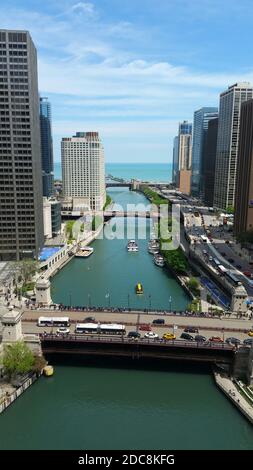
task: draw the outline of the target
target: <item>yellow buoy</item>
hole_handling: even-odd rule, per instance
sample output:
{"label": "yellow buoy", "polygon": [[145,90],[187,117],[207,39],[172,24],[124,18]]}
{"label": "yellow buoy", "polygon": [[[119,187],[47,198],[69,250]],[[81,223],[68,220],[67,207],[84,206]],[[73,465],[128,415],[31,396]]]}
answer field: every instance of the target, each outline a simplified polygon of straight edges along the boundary
{"label": "yellow buoy", "polygon": [[53,366],[48,365],[46,366],[45,366],[43,370],[44,374],[44,375],[48,377],[53,375],[54,373],[54,371]]}

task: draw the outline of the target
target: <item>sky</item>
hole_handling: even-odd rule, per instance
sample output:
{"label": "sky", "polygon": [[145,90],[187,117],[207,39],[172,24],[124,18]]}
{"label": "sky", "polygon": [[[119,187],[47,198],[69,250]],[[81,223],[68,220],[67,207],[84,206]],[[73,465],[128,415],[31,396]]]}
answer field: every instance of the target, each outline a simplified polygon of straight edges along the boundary
{"label": "sky", "polygon": [[178,122],[185,119],[192,121],[194,111],[203,106],[219,106],[219,93],[237,81],[253,81],[253,67],[251,56],[253,12],[251,0],[155,0],[96,0],[92,1],[62,0],[0,0],[0,28],[29,30],[38,52],[39,89],[41,96],[47,96],[52,104],[54,151],[55,161],[60,161],[60,141],[62,137],[72,136],[78,131],[99,131],[104,144],[106,162],[133,163],[172,162],[173,138],[177,134]]}

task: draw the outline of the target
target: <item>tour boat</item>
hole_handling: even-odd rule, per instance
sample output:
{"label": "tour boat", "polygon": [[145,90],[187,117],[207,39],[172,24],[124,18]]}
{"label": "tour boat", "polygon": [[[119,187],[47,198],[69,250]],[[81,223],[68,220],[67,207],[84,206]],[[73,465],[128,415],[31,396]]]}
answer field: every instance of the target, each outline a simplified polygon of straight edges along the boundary
{"label": "tour boat", "polygon": [[134,240],[129,240],[128,245],[127,243],[127,248],[128,252],[138,252],[138,248],[139,250],[137,242]]}
{"label": "tour boat", "polygon": [[91,247],[85,246],[87,247],[81,247],[77,252],[75,255],[75,257],[82,258],[86,258],[90,256],[94,251],[95,250]]}
{"label": "tour boat", "polygon": [[154,258],[154,263],[159,267],[164,267],[165,263],[164,257],[161,255],[155,255]]}
{"label": "tour boat", "polygon": [[141,283],[138,283],[135,288],[136,292],[136,294],[143,294],[143,287]]}

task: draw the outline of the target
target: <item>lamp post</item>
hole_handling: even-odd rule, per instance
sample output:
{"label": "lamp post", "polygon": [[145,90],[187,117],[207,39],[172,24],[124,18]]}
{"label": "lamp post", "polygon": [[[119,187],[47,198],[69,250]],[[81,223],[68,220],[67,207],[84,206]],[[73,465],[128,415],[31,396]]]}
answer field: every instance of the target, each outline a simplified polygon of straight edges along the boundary
{"label": "lamp post", "polygon": [[128,310],[130,310],[130,295],[128,292]]}
{"label": "lamp post", "polygon": [[149,307],[151,310],[151,294],[149,294]]}
{"label": "lamp post", "polygon": [[71,308],[72,305],[72,295],[70,291],[69,296],[69,304]]}
{"label": "lamp post", "polygon": [[169,300],[169,310],[171,313],[172,307],[172,298],[170,295]]}
{"label": "lamp post", "polygon": [[89,309],[91,306],[91,296],[92,295],[88,294],[88,303]]}
{"label": "lamp post", "polygon": [[108,299],[108,307],[110,307],[110,293],[107,293],[105,296],[106,299]]}

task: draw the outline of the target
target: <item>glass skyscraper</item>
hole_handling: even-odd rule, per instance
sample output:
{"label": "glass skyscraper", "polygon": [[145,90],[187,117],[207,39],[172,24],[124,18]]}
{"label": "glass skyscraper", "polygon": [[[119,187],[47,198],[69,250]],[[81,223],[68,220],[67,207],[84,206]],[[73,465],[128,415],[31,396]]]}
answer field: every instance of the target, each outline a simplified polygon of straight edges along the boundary
{"label": "glass skyscraper", "polygon": [[214,107],[204,107],[194,112],[193,134],[192,155],[192,167],[191,188],[191,192],[193,196],[200,197],[202,192],[202,188],[203,180],[202,182],[203,164],[203,155],[205,146],[205,142],[206,134],[208,128],[208,124],[210,120],[218,117],[218,108]]}
{"label": "glass skyscraper", "polygon": [[53,166],[53,145],[52,141],[51,114],[51,104],[48,100],[48,98],[42,97],[40,99],[40,117],[41,139],[42,167],[43,192],[43,196],[49,197],[52,196],[53,192],[54,175],[53,174],[54,169]]}
{"label": "glass skyscraper", "polygon": [[191,165],[191,142],[192,128],[192,124],[187,121],[182,121],[184,122],[179,123],[178,135],[174,138],[173,149],[173,161],[172,180],[173,184],[177,187],[179,186],[179,171],[183,169],[190,169]]}

